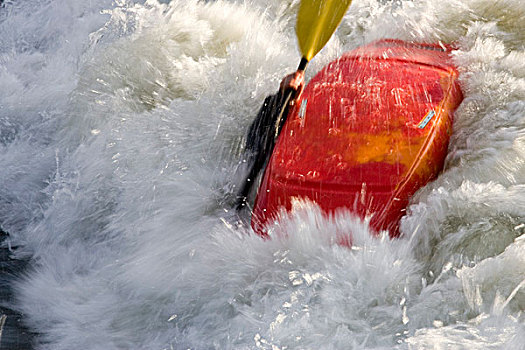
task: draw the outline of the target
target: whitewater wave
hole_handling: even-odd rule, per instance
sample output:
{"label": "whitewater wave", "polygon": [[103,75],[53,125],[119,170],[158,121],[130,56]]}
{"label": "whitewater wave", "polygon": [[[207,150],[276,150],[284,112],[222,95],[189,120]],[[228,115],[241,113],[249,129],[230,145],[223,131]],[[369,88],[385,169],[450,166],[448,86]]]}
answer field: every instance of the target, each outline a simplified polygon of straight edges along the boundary
{"label": "whitewater wave", "polygon": [[[345,51],[383,37],[452,43],[465,99],[457,111],[446,169],[437,180],[416,193],[400,228],[405,237],[391,241],[386,234],[371,235],[367,224],[344,210],[328,218],[312,203],[299,201],[272,226],[270,241],[256,236],[246,224],[233,222],[229,207],[238,179],[235,175],[246,129],[266,95],[274,92],[282,76],[293,70],[298,62],[293,26],[299,1],[112,1],[32,1],[20,3],[5,1],[0,12],[0,222],[15,259],[27,259],[30,266],[11,283],[16,295],[6,306],[24,314],[24,322],[36,333],[35,348],[43,349],[296,348],[397,348],[520,349],[524,341],[525,273],[524,219],[525,215],[525,50],[524,3],[518,0],[362,1],[353,4],[335,35],[308,68],[307,79]],[[338,244],[350,240],[353,247]]]}

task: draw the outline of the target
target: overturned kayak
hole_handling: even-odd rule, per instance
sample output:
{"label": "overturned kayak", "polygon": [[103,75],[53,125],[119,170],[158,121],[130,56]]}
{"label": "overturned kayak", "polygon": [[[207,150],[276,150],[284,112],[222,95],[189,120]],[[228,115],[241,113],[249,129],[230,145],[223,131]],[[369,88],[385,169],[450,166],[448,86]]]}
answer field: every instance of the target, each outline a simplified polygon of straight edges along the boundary
{"label": "overturned kayak", "polygon": [[453,113],[463,98],[458,82],[458,73],[449,56],[450,48],[439,44],[408,43],[396,40],[382,40],[347,53],[321,70],[306,86],[299,103],[292,107],[266,168],[256,199],[252,215],[252,228],[260,234],[265,234],[265,227],[283,207],[289,211],[293,197],[305,198],[317,203],[327,214],[339,208],[346,208],[369,221],[373,230],[388,230],[393,237],[399,234],[399,220],[404,214],[410,198],[418,189],[436,177],[443,168],[452,127]]}

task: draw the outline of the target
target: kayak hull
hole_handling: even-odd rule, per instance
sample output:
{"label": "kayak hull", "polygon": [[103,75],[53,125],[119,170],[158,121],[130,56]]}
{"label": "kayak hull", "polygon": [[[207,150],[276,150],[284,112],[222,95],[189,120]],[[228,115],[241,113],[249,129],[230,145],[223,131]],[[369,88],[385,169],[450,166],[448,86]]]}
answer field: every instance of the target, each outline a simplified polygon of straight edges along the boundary
{"label": "kayak hull", "polygon": [[457,71],[450,59],[450,48],[439,45],[410,43],[394,40],[382,40],[347,53],[321,70],[306,86],[299,103],[290,109],[288,117],[265,170],[252,213],[252,226],[256,232],[265,236],[268,221],[274,219],[281,208],[291,210],[292,198],[306,198],[318,204],[325,213],[330,213],[339,208],[346,208],[368,221],[375,231],[388,230],[393,237],[399,234],[399,220],[404,215],[411,196],[421,187],[436,177],[443,168],[452,127],[453,112],[462,100]]}

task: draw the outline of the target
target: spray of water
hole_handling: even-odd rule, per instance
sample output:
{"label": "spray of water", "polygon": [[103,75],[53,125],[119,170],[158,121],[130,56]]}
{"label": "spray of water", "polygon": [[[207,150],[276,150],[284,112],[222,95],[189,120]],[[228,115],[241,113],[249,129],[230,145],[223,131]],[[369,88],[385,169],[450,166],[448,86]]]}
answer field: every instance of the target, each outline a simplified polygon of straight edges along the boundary
{"label": "spray of water", "polygon": [[[398,349],[450,347],[465,349],[520,349],[524,341],[525,275],[525,244],[521,236],[525,228],[525,49],[524,4],[521,0],[356,1],[334,37],[309,67],[309,77],[343,52],[382,37],[453,43],[465,98],[458,110],[445,172],[416,194],[402,223],[403,239],[371,236],[367,224],[344,210],[326,218],[314,203],[299,201],[271,227],[272,239],[265,240],[253,234],[249,227],[232,224],[228,207],[237,180],[234,176],[246,129],[265,96],[275,90],[281,77],[298,63],[293,27],[298,1],[125,1],[36,1],[3,3],[0,17],[0,224],[9,234],[13,257],[29,259],[30,266],[14,285],[17,299],[8,306],[24,313],[27,325],[38,334],[35,347],[42,349],[159,349],[182,348],[343,349],[351,348]],[[352,240],[352,249],[337,244],[343,239]]]}

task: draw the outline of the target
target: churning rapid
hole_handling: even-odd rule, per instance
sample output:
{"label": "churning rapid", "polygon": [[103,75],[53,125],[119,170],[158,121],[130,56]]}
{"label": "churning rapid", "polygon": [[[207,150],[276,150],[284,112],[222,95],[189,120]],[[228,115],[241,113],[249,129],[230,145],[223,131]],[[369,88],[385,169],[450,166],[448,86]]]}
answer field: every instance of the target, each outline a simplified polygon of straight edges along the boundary
{"label": "churning rapid", "polygon": [[[522,349],[525,342],[525,138],[525,2],[521,0],[355,0],[333,38],[309,66],[307,79],[342,53],[380,38],[454,43],[453,59],[459,68],[464,100],[455,114],[455,124],[444,172],[415,195],[401,224],[402,239],[370,236],[368,225],[344,210],[328,218],[312,203],[298,201],[291,213],[282,215],[271,240],[260,239],[247,225],[236,225],[229,210],[239,181],[239,162],[245,132],[265,96],[276,91],[282,76],[294,70],[300,59],[293,30],[299,0],[196,1],[66,0],[4,0],[0,7],[0,225],[7,235],[3,241],[10,263],[18,266],[2,283],[4,316],[0,320],[0,348],[19,349],[13,340],[22,329],[11,320],[20,316],[36,349],[414,349]],[[352,249],[334,244],[337,233],[352,234]]]}

